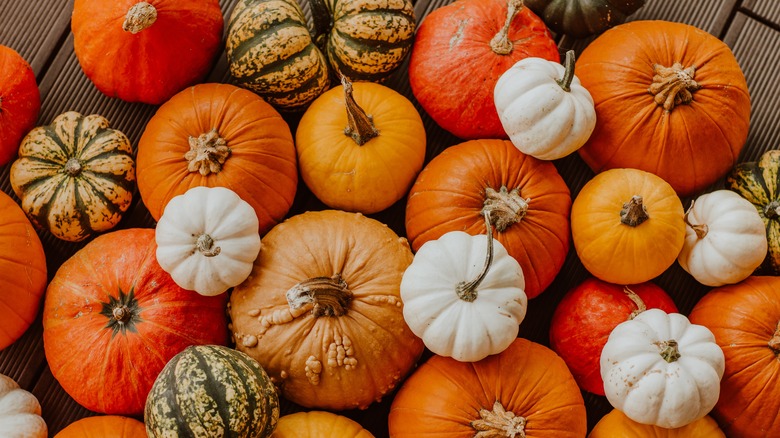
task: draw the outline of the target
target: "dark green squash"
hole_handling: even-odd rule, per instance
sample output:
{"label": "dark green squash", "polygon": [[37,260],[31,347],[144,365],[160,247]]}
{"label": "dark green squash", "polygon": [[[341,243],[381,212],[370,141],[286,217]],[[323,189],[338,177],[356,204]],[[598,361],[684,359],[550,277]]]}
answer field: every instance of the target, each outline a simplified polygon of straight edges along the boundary
{"label": "dark green squash", "polygon": [[768,251],[767,256],[759,271],[770,275],[780,275],[780,150],[771,150],[762,154],[758,161],[738,164],[726,178],[725,187],[736,192],[752,203],[765,223],[768,243]]}
{"label": "dark green squash", "polygon": [[524,4],[542,18],[549,28],[557,33],[569,35],[576,38],[580,38],[601,33],[609,28],[622,23],[631,15],[645,4],[645,0],[524,0]]}
{"label": "dark green squash", "polygon": [[190,346],[169,361],[158,376],[147,398],[144,415],[147,433],[150,438],[164,437],[267,438],[274,432],[279,416],[279,401],[275,387],[262,367],[253,359],[244,353],[230,348],[214,345]]}

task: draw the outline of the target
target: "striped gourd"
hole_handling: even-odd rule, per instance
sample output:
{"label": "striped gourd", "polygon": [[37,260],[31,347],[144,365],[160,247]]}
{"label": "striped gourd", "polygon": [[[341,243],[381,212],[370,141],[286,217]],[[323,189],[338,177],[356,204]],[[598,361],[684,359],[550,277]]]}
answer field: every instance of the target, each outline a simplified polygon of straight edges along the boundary
{"label": "striped gourd", "polygon": [[329,85],[327,62],[322,53],[314,44],[303,13],[295,0],[239,0],[229,20],[226,48],[230,71],[238,84],[255,92],[279,109],[294,110],[303,108],[326,89]]}
{"label": "striped gourd", "polygon": [[73,110],[55,117],[51,125],[34,128],[23,140],[18,153],[18,158],[13,164],[10,171],[10,182],[15,193],[21,200],[22,208],[33,223],[49,231],[58,238],[75,242],[112,228],[119,222],[131,203],[135,184],[135,166],[130,141],[122,132],[109,128],[109,121],[99,115],[83,116]]}
{"label": "striped gourd", "polygon": [[165,437],[243,437],[262,438],[269,437],[274,430],[279,417],[279,404],[275,387],[262,367],[253,359],[241,352],[225,347],[213,345],[189,346],[169,361],[158,376],[147,399],[144,415],[147,433],[150,438]]}

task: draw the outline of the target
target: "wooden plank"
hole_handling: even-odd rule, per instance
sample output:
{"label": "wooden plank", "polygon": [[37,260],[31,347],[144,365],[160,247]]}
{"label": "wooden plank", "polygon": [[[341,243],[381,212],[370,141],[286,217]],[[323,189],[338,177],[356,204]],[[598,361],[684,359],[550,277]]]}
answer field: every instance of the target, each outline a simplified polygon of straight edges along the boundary
{"label": "wooden plank", "polygon": [[764,18],[780,27],[780,2],[776,0],[744,0],[740,9],[746,12],[753,12],[758,16]]}
{"label": "wooden plank", "polygon": [[73,0],[62,1],[52,0],[20,1],[10,1],[4,0],[0,17],[0,44],[8,46],[16,50],[25,59],[30,63],[37,77],[41,76],[50,58],[57,50],[61,40],[68,31],[73,4]]}
{"label": "wooden plank", "polygon": [[53,376],[47,366],[31,391],[36,397],[41,405],[43,418],[47,424],[49,435],[51,437],[72,422],[85,417],[96,415],[83,407],[73,400],[62,388]]}

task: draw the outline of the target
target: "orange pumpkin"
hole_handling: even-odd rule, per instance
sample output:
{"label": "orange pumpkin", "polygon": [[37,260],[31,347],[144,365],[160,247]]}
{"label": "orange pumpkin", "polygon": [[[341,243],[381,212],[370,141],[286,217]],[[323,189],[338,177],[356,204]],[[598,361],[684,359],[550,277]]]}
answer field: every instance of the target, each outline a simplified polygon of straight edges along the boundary
{"label": "orange pumpkin", "polygon": [[104,438],[108,437],[117,438],[146,438],[147,436],[144,423],[129,417],[115,416],[108,415],[104,416],[95,416],[83,418],[72,423],[55,435],[55,438]]}
{"label": "orange pumpkin", "polygon": [[734,56],[726,44],[709,33],[686,24],[657,21],[637,21],[613,27],[589,44],[576,61],[577,74],[582,84],[592,94],[597,114],[596,126],[588,142],[578,151],[587,164],[596,172],[614,168],[636,168],[656,174],[665,180],[682,196],[694,194],[713,183],[733,167],[747,139],[750,111],[750,99],[745,78]]}
{"label": "orange pumpkin", "polygon": [[40,109],[40,94],[34,73],[31,67],[24,58],[11,48],[0,44],[0,165],[8,163],[16,154],[23,136],[35,125]]}
{"label": "orange pumpkin", "polygon": [[366,430],[358,423],[346,417],[328,412],[322,411],[312,411],[308,412],[299,412],[283,416],[279,420],[271,438],[374,438],[373,434]]}
{"label": "orange pumpkin", "polygon": [[482,209],[489,209],[492,223],[495,230],[494,236],[522,266],[526,284],[525,291],[529,299],[537,296],[546,289],[560,270],[569,248],[569,217],[571,205],[570,191],[552,163],[523,154],[507,140],[472,140],[448,148],[432,160],[423,170],[412,187],[407,202],[405,223],[407,235],[415,252],[428,240],[437,239],[447,232],[459,230],[474,235],[486,233]]}
{"label": "orange pumpkin", "polygon": [[616,408],[600,419],[587,438],[633,438],[637,437],[648,438],[727,438],[712,418],[708,416],[703,417],[685,426],[672,429],[662,428],[657,426],[638,423],[632,420]]}
{"label": "orange pumpkin", "polygon": [[155,220],[159,219],[169,200],[195,186],[224,187],[231,189],[254,208],[259,220],[260,233],[265,232],[284,218],[292,204],[297,186],[296,154],[290,129],[279,113],[254,93],[228,84],[198,84],[179,93],[159,108],[147,125],[138,145],[137,162],[137,185],[144,203]]}
{"label": "orange pumpkin", "polygon": [[6,348],[18,339],[29,327],[37,316],[47,282],[47,266],[43,247],[39,238],[26,215],[10,196],[0,190],[0,258],[3,262],[0,271],[0,312],[3,316],[0,320],[0,350]]}
{"label": "orange pumpkin", "polygon": [[103,94],[128,101],[160,104],[184,88],[204,79],[222,46],[223,17],[218,0],[116,0],[107,2],[102,0],[76,0],[73,7],[71,26],[74,37],[74,51],[85,74]]}
{"label": "orange pumpkin", "polygon": [[712,331],[725,356],[725,370],[721,383],[719,400],[711,414],[719,423],[726,435],[743,438],[780,436],[780,388],[777,384],[777,378],[780,374],[780,288],[780,278],[753,276],[739,283],[712,289],[694,306],[689,318],[693,324],[703,325]]}
{"label": "orange pumpkin", "polygon": [[401,278],[413,258],[408,243],[383,224],[362,215],[333,210],[299,214],[274,227],[263,239],[263,247],[248,280],[234,288],[230,301],[230,314],[236,347],[258,361],[280,388],[283,397],[306,407],[334,410],[366,407],[392,390],[411,369],[423,351],[423,344],[409,329],[404,321],[400,290]]}
{"label": "orange pumpkin", "polygon": [[587,427],[585,405],[580,391],[562,359],[548,348],[519,337],[503,352],[474,363],[466,363],[435,355],[416,370],[402,386],[392,403],[388,421],[390,436],[401,438],[407,437],[422,438],[430,437],[471,438],[477,436],[524,436],[542,438],[580,438],[585,436]]}

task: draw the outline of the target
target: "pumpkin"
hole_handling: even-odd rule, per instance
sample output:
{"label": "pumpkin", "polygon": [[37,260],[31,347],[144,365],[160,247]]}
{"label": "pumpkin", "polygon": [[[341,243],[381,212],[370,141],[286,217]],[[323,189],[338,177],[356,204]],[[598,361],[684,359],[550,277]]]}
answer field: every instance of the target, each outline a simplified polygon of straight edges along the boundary
{"label": "pumpkin", "polygon": [[366,407],[392,390],[412,368],[424,349],[422,341],[413,335],[404,321],[399,289],[403,273],[413,259],[407,241],[379,222],[362,215],[333,210],[297,214],[274,228],[263,238],[263,248],[248,279],[232,291],[229,310],[236,348],[257,360],[280,388],[283,397],[304,407],[337,410]]}
{"label": "pumpkin", "polygon": [[576,38],[581,38],[600,33],[609,28],[622,23],[645,4],[645,0],[534,0],[524,0],[524,5],[539,15],[554,32],[569,35]]}
{"label": "pumpkin", "polygon": [[344,416],[324,411],[310,411],[308,412],[298,412],[283,416],[279,420],[276,428],[271,437],[276,438],[371,438],[375,436],[365,429],[358,423]]}
{"label": "pumpkin", "polygon": [[720,380],[723,375],[725,365],[723,352],[716,342],[713,333],[704,326],[693,324],[684,315],[677,313],[667,313],[659,309],[648,309],[629,320],[621,323],[613,329],[602,351],[600,364],[605,393],[610,404],[634,421],[666,428],[679,428],[703,417],[713,408],[719,397]]}
{"label": "pumpkin", "polygon": [[677,312],[677,308],[673,300],[663,289],[651,282],[622,286],[605,282],[590,276],[566,293],[555,308],[550,326],[550,347],[564,360],[580,388],[598,395],[604,395],[604,386],[600,372],[600,358],[602,350],[612,330],[619,324],[634,317],[649,308],[658,308],[668,313]]}
{"label": "pumpkin", "polygon": [[227,344],[227,323],[224,310],[225,299],[221,297],[205,297],[180,288],[156,262],[154,230],[133,228],[110,232],[93,239],[61,265],[47,288],[43,312],[43,338],[45,355],[53,375],[67,393],[77,402],[89,410],[102,413],[133,416],[141,414],[149,391],[155,379],[170,358],[191,344]]}
{"label": "pumpkin", "polygon": [[306,19],[296,0],[239,0],[229,18],[226,45],[227,58],[231,74],[238,84],[255,92],[277,108],[292,111],[302,109],[329,87],[328,62],[314,43],[308,29]]}
{"label": "pumpkin", "polygon": [[231,190],[223,187],[208,187],[198,186],[190,189],[186,192],[171,199],[156,226],[155,237],[157,246],[156,257],[161,266],[179,286],[203,295],[218,295],[247,279],[261,247],[257,217],[252,207]]}
{"label": "pumpkin", "polygon": [[617,409],[614,409],[599,420],[588,436],[588,438],[627,438],[642,437],[665,438],[726,438],[722,431],[711,417],[705,416],[679,428],[669,429],[651,425],[647,425],[635,422]]}
{"label": "pumpkin", "polygon": [[528,298],[534,298],[547,288],[561,268],[569,248],[569,220],[571,197],[568,187],[551,162],[545,162],[523,154],[507,140],[470,140],[448,148],[426,165],[411,188],[407,201],[405,221],[406,232],[415,252],[428,240],[437,239],[447,232],[459,230],[474,235],[486,233],[482,210],[489,212],[496,238],[521,265],[525,280],[525,292]]}
{"label": "pumpkin", "polygon": [[762,263],[767,253],[767,239],[763,221],[751,203],[734,192],[727,190],[717,190],[697,197],[685,214],[686,230],[685,242],[678,258],[679,264],[699,282],[708,286],[718,286],[739,282],[751,275]]}
{"label": "pumpkin", "polygon": [[40,94],[32,68],[23,57],[12,48],[0,44],[0,165],[4,165],[13,159],[17,152],[21,139],[35,124],[41,107]]}
{"label": "pumpkin", "polygon": [[560,60],[556,44],[544,23],[529,9],[522,6],[522,0],[459,0],[431,11],[419,25],[410,57],[408,73],[411,90],[423,108],[440,127],[463,139],[507,138],[495,107],[493,93],[498,78],[518,61],[527,57],[537,57],[556,62]]}
{"label": "pumpkin", "polygon": [[720,387],[721,395],[712,413],[727,436],[750,438],[776,436],[780,431],[777,414],[780,410],[780,388],[775,384],[780,369],[780,362],[777,358],[780,353],[780,277],[751,276],[739,283],[712,289],[695,305],[690,314],[690,321],[706,326],[714,333],[716,341],[723,351],[726,361],[726,367]]}
{"label": "pumpkin", "polygon": [[147,400],[144,413],[147,434],[150,438],[192,436],[265,438],[270,437],[279,417],[279,402],[276,390],[267,374],[257,362],[242,352],[220,345],[199,345],[188,347],[170,359],[157,377]]}
{"label": "pumpkin", "polygon": [[764,222],[768,244],[768,252],[760,270],[764,272],[776,275],[780,274],[780,189],[778,177],[780,173],[780,150],[771,150],[763,153],[758,161],[738,163],[725,179],[725,188],[732,190],[752,203]]}
{"label": "pumpkin", "polygon": [[47,426],[41,415],[41,407],[36,397],[29,392],[23,389],[10,377],[0,374],[0,433],[3,437],[12,438],[46,438],[48,434]]}
{"label": "pumpkin", "polygon": [[494,89],[494,100],[500,121],[511,141],[521,152],[543,160],[555,160],[568,155],[580,148],[588,139],[595,126],[596,116],[593,100],[587,90],[581,86],[579,80],[574,74],[574,52],[570,50],[566,53],[565,68],[558,63],[535,57],[522,59],[500,76]]}
{"label": "pumpkin", "polygon": [[138,144],[138,188],[145,205],[154,219],[159,220],[169,200],[195,186],[224,187],[232,190],[253,207],[259,221],[259,232],[263,234],[284,218],[291,206],[297,187],[296,154],[290,129],[279,113],[254,93],[228,84],[198,84],[181,92],[160,107],[148,123]]}
{"label": "pumpkin", "polygon": [[135,419],[128,417],[107,415],[82,418],[70,424],[55,435],[54,438],[103,438],[107,437],[126,438],[147,438],[146,429],[143,423]]}
{"label": "pumpkin", "polygon": [[441,356],[433,356],[416,370],[406,381],[396,395],[391,406],[388,421],[390,437],[456,437],[460,438],[501,436],[566,438],[583,437],[586,433],[586,414],[582,395],[563,361],[550,349],[522,338],[517,338],[505,351],[477,362],[465,363]]}
{"label": "pumpkin", "polygon": [[656,174],[669,183],[680,196],[692,195],[714,183],[734,166],[747,138],[750,112],[750,98],[744,76],[734,56],[726,44],[711,34],[686,24],[661,21],[636,21],[617,26],[605,32],[586,47],[577,60],[577,74],[582,84],[592,94],[598,119],[589,141],[577,151],[595,173],[614,168],[636,168]]}
{"label": "pumpkin", "polygon": [[0,321],[0,351],[17,341],[31,325],[37,316],[47,283],[47,266],[43,246],[31,223],[13,199],[4,192],[0,192],[0,257],[3,261],[0,273],[0,314],[4,315]]}
{"label": "pumpkin", "polygon": [[658,176],[636,169],[612,169],[597,175],[585,184],[573,202],[571,216],[571,226],[574,245],[579,259],[591,274],[607,282],[623,285],[641,283],[657,277],[676,261],[684,243],[685,227],[682,203],[670,185]]}
{"label": "pumpkin", "polygon": [[103,94],[127,101],[161,104],[183,89],[204,79],[221,48],[223,21],[221,9],[218,0],[126,0],[107,2],[100,0],[76,0],[73,6],[71,25],[75,54],[85,74]]}
{"label": "pumpkin", "polygon": [[385,86],[367,82],[352,83],[343,76],[341,86],[329,90],[312,103],[301,119],[296,132],[296,147],[301,176],[314,195],[330,208],[369,214],[386,209],[405,196],[423,166],[426,148],[426,136],[421,117],[411,102],[402,95]]}
{"label": "pumpkin", "polygon": [[56,116],[50,125],[34,128],[23,140],[19,150],[19,158],[11,165],[10,180],[13,191],[21,200],[21,207],[34,224],[50,232],[59,239],[75,242],[84,240],[94,235],[111,229],[117,225],[130,206],[135,188],[135,164],[132,147],[128,139],[122,132],[110,128],[108,120],[97,114],[84,116],[72,110]]}

